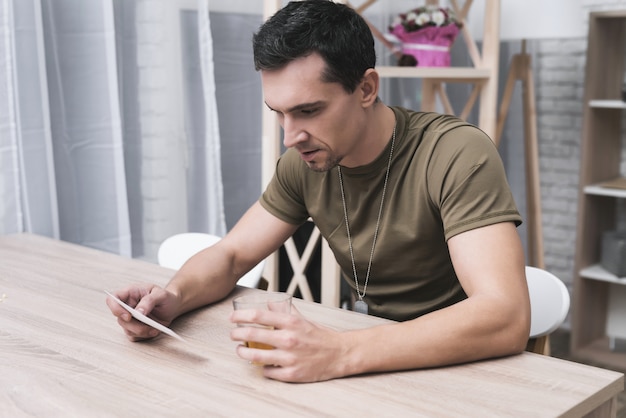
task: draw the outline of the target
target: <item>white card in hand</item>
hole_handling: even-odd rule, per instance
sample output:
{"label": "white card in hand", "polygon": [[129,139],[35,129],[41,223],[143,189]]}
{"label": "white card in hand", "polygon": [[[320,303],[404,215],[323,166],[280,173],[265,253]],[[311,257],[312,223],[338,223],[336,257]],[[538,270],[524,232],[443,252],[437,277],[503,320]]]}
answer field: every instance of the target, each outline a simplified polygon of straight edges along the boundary
{"label": "white card in hand", "polygon": [[158,330],[179,340],[185,342],[185,340],[173,331],[165,326],[155,321],[139,312],[131,307],[109,292],[105,291],[106,294],[108,295],[131,314],[135,318],[141,322],[146,324]]}

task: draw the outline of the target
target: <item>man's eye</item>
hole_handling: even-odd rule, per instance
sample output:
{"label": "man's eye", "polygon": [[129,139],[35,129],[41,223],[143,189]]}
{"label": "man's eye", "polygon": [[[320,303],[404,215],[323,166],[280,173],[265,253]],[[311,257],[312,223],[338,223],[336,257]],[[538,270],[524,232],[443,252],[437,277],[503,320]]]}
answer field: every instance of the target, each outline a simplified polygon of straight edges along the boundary
{"label": "man's eye", "polygon": [[303,109],[302,108],[301,113],[306,115],[310,115],[318,111],[319,108],[314,108],[310,109]]}

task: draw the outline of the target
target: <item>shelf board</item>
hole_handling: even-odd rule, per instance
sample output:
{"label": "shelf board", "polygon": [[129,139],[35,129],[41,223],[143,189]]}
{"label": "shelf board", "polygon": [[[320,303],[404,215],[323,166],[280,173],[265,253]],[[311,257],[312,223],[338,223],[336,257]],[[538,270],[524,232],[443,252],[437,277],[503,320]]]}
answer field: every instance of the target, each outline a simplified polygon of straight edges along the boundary
{"label": "shelf board", "polygon": [[621,109],[626,109],[626,102],[619,100],[592,100],[589,102],[589,106],[593,108],[600,108]]}
{"label": "shelf board", "polygon": [[468,82],[485,81],[489,79],[491,75],[490,69],[486,68],[462,67],[417,67],[395,66],[382,66],[376,68],[381,77],[408,78],[417,78],[455,82]]}
{"label": "shelf board", "polygon": [[600,183],[586,186],[584,189],[584,193],[587,194],[605,196],[620,198],[626,198],[626,178],[620,177],[614,179]]}
{"label": "shelf board", "polygon": [[609,369],[623,372],[626,371],[626,353],[618,351],[611,351],[609,347],[609,341],[607,336],[593,341],[587,345],[572,350],[572,354],[575,360],[609,368]]}
{"label": "shelf board", "polygon": [[599,264],[595,264],[580,270],[579,275],[584,278],[596,280],[619,284],[626,285],[626,277],[619,277],[609,272],[605,269]]}

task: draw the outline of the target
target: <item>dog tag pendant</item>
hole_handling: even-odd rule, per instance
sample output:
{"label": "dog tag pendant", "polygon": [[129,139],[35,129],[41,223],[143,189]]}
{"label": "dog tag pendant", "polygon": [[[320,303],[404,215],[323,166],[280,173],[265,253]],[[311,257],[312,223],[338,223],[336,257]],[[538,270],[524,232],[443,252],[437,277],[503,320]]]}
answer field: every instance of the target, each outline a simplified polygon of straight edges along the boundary
{"label": "dog tag pendant", "polygon": [[357,300],[354,305],[354,311],[363,314],[368,314],[368,306],[366,302],[362,300]]}

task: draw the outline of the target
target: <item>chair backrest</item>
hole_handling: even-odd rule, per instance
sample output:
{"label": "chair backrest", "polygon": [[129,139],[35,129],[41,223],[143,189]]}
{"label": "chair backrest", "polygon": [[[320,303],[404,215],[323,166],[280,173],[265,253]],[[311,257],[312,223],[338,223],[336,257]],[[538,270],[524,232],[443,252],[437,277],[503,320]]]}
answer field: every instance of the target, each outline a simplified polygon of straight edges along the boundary
{"label": "chair backrest", "polygon": [[531,313],[531,323],[530,338],[537,338],[548,335],[554,331],[562,324],[566,317],[570,306],[570,296],[566,287],[562,281],[551,273],[545,270],[534,267],[526,266],[526,275],[530,297]]}
{"label": "chair backrest", "polygon": [[[193,255],[202,250],[217,243],[221,238],[217,236],[205,233],[181,233],[169,237],[163,241],[159,247],[157,255],[158,262],[161,266],[177,270]],[[237,284],[246,287],[256,288],[260,281],[265,264],[265,260],[263,260],[247,273],[238,280]]]}

